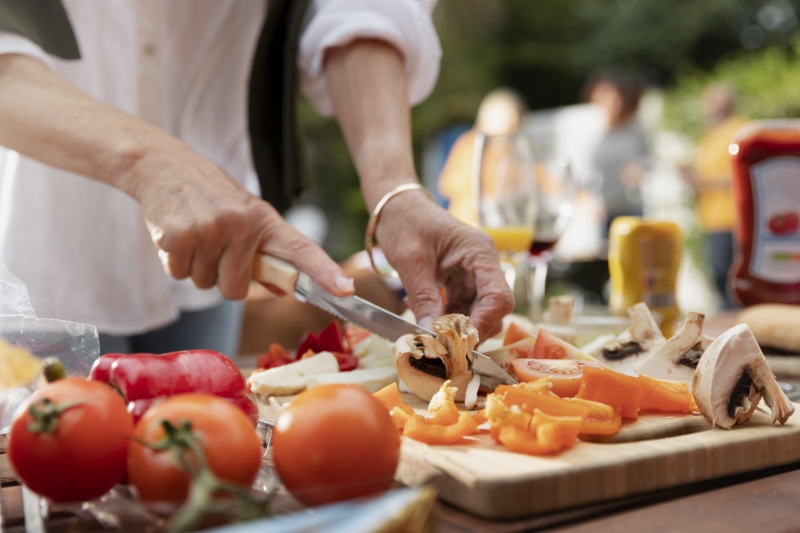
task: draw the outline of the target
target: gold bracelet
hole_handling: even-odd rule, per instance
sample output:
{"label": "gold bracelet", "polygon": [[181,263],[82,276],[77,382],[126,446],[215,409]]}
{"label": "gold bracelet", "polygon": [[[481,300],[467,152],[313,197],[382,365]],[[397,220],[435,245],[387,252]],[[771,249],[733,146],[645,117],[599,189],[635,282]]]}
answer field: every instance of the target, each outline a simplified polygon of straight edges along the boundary
{"label": "gold bracelet", "polygon": [[373,256],[373,247],[374,235],[381,211],[388,201],[397,195],[403,192],[413,190],[420,190],[424,192],[435,202],[434,196],[425,187],[418,183],[410,183],[398,186],[384,195],[375,207],[370,217],[367,227],[365,238],[365,248],[371,265],[374,271],[381,276],[389,278],[399,278],[398,274],[394,271],[391,275],[381,272],[376,265]]}

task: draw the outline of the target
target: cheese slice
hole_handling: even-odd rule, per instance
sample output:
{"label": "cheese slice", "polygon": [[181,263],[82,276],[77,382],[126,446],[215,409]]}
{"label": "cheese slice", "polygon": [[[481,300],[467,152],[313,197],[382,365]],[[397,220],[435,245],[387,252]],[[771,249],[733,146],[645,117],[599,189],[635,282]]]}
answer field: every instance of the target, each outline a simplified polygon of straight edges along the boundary
{"label": "cheese slice", "polygon": [[380,368],[361,369],[345,372],[341,372],[326,374],[320,374],[309,377],[308,388],[328,384],[353,384],[361,386],[365,388],[371,392],[375,392],[397,380],[397,373],[395,367],[378,367]]}
{"label": "cheese slice", "polygon": [[322,352],[317,355],[278,367],[253,373],[248,379],[252,392],[263,396],[285,396],[299,393],[307,388],[310,379],[313,375],[339,373],[339,366],[336,358],[331,352]]}

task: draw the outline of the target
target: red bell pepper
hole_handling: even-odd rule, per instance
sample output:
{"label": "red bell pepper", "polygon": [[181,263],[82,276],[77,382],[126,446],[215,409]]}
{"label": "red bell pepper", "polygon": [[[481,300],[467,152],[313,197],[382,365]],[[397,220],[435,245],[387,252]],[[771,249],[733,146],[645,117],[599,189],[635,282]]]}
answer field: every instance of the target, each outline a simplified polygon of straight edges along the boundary
{"label": "red bell pepper", "polygon": [[93,365],[89,379],[107,383],[118,391],[128,403],[129,413],[142,415],[155,400],[183,393],[200,393],[211,394],[229,399],[238,406],[253,420],[257,421],[257,407],[247,395],[246,379],[233,362],[221,353],[210,350],[190,350],[159,355],[149,354],[109,354],[101,357]]}

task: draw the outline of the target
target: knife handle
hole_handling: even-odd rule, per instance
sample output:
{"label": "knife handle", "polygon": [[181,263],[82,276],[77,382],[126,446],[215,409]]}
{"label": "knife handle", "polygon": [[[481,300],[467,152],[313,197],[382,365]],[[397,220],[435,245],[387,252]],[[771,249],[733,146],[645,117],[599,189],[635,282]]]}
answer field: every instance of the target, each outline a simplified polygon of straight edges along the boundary
{"label": "knife handle", "polygon": [[268,288],[275,288],[287,294],[293,294],[299,274],[299,271],[291,264],[283,260],[263,253],[257,252],[254,259],[253,266],[253,279],[268,286]]}

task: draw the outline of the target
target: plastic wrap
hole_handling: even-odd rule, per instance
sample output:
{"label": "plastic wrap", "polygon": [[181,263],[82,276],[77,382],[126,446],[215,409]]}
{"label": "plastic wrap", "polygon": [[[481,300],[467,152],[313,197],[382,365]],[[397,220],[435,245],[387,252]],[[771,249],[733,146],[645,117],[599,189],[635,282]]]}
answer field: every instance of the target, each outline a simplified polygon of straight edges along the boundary
{"label": "plastic wrap", "polygon": [[[54,357],[60,360],[64,367],[67,376],[87,376],[92,364],[100,355],[99,339],[96,328],[91,325],[37,317],[31,304],[25,285],[9,271],[4,262],[0,261],[0,337],[11,344],[24,347],[39,358]],[[31,393],[36,388],[36,382],[26,386],[0,392],[0,434],[5,433],[17,408]]]}

